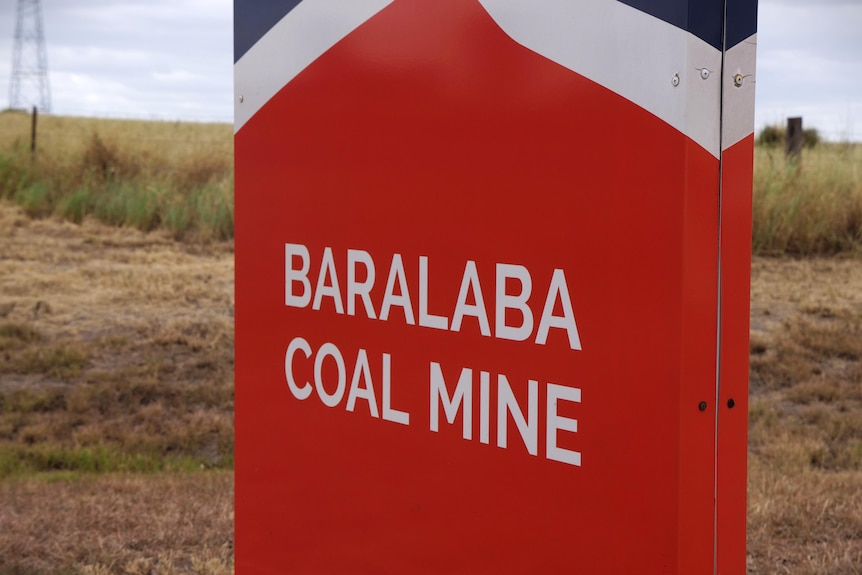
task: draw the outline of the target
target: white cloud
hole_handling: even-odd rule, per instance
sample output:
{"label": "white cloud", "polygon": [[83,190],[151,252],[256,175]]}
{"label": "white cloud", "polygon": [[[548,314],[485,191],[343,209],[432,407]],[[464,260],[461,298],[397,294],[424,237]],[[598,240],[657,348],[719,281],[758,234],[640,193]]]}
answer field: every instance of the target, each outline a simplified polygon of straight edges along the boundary
{"label": "white cloud", "polygon": [[756,124],[758,128],[771,123],[785,123],[787,116],[803,116],[804,125],[817,128],[831,139],[851,138],[862,141],[862,32],[862,2],[833,0],[813,2],[798,0],[761,0],[759,10]]}
{"label": "white cloud", "polygon": [[[43,0],[44,26],[54,114],[99,115],[232,121],[232,0],[153,0],[141,1],[101,0]],[[0,98],[0,108],[7,107],[14,19],[14,2],[0,2]]]}

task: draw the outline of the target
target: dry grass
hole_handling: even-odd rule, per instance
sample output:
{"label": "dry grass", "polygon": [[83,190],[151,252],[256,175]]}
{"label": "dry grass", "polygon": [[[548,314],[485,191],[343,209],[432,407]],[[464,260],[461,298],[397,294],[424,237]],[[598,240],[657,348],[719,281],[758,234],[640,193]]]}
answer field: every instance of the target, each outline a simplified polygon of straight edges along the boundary
{"label": "dry grass", "polygon": [[25,480],[7,480],[0,483],[0,575],[33,575],[41,573],[159,575],[190,573],[202,575],[226,575],[233,572],[233,475],[228,472],[200,472],[196,473],[147,476],[112,475],[69,478],[52,476]]}
{"label": "dry grass", "polygon": [[751,389],[749,444],[749,503],[748,526],[749,574],[848,575],[862,573],[862,262],[858,259],[834,259],[782,260],[754,258],[752,282]]}
{"label": "dry grass", "polygon": [[781,575],[856,575],[862,572],[862,474],[855,472],[835,472],[801,471],[790,473],[765,464],[757,456],[752,456],[749,475],[749,573]]}
{"label": "dry grass", "polygon": [[[91,119],[48,116],[40,118],[35,157],[30,154],[30,117],[22,112],[0,112],[0,198],[12,199],[34,217],[58,216],[79,223],[89,214],[110,225],[134,227],[141,230],[166,229],[177,239],[221,240],[233,238],[233,155],[231,126],[224,124],[204,124]],[[755,153],[753,243],[755,254],[824,255],[862,251],[862,145],[824,143],[804,151],[801,162],[789,163],[780,147],[757,146]]]}
{"label": "dry grass", "polygon": [[233,467],[233,264],[231,244],[210,244],[206,247],[175,243],[164,235],[103,227],[89,220],[80,225],[32,219],[7,205],[0,207],[0,349],[0,477],[45,470],[116,471],[151,471],[205,467]]}
{"label": "dry grass", "polygon": [[781,149],[759,146],[755,152],[755,163],[753,219],[753,244],[755,253],[801,255],[828,254],[862,251],[862,146],[849,144],[821,144],[815,148],[804,150],[801,161],[794,163],[789,162]]}
{"label": "dry grass", "polygon": [[22,209],[0,202],[0,575],[32,575],[42,573],[215,574],[232,573],[233,359],[233,255],[230,243],[176,243],[165,233],[112,228],[85,218],[81,225],[27,217]]}
{"label": "dry grass", "polygon": [[89,214],[110,225],[134,227],[141,230],[166,229],[176,238],[212,239],[223,240],[233,238],[233,158],[231,125],[223,124],[201,124],[70,118],[47,116],[40,118],[36,154],[30,154],[30,118],[25,113],[7,111],[0,114],[0,197],[16,201],[32,217],[55,215],[79,223]]}
{"label": "dry grass", "polygon": [[[231,573],[233,428],[233,256],[231,243],[175,243],[168,232],[145,233],[100,225],[85,216],[80,224],[27,217],[22,209],[0,202],[0,575],[48,573]],[[847,575],[861,573],[862,555],[862,260],[855,256],[795,260],[756,257],[753,263],[752,304],[748,573],[755,574]]]}

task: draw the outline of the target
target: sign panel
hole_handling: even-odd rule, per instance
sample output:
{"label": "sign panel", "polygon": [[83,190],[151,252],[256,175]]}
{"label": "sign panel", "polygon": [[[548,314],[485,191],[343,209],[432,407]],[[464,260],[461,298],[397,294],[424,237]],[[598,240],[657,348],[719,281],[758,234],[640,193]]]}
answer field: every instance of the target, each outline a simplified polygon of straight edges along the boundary
{"label": "sign panel", "polygon": [[236,565],[239,573],[744,573],[748,296],[755,14],[755,1],[607,0],[236,0]]}

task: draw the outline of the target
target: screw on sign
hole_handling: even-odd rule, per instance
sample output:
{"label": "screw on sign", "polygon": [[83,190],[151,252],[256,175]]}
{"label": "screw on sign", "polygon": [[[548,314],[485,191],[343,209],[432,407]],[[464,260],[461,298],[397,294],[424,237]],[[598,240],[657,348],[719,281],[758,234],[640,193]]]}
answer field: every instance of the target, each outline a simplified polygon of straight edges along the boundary
{"label": "screw on sign", "polygon": [[754,76],[754,1],[479,0],[235,0],[237,341],[236,346],[236,566],[239,573],[652,573],[745,573],[746,412],[750,201],[754,82],[736,80]]}

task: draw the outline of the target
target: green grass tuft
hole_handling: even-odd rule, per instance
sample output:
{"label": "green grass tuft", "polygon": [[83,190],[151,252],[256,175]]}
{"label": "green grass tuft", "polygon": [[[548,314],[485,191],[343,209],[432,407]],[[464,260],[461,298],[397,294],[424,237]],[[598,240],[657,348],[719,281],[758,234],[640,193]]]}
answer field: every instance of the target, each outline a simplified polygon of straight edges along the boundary
{"label": "green grass tuft", "polygon": [[171,471],[191,471],[198,470],[206,466],[205,461],[186,456],[165,456],[161,454],[127,453],[114,448],[100,446],[92,447],[79,447],[50,444],[39,444],[30,446],[14,445],[0,446],[0,478],[29,475],[36,473],[52,472],[99,473],[126,472],[135,473],[151,473]]}
{"label": "green grass tuft", "polygon": [[[229,240],[233,238],[234,210],[233,140],[229,124],[192,124],[51,117],[40,118],[39,149],[34,157],[29,150],[29,117],[24,114],[0,114],[0,197],[18,202],[33,217],[57,216],[78,223],[91,216],[111,225],[132,227],[145,231],[164,229],[180,240]],[[765,130],[756,146],[753,203],[753,250],[757,254],[821,255],[862,251],[862,145],[809,142],[799,161],[789,162],[784,155],[781,130]]]}
{"label": "green grass tuft", "polygon": [[229,240],[233,238],[233,169],[232,130],[228,124],[192,124],[68,118],[49,116],[39,119],[39,148],[34,156],[23,143],[29,140],[29,116],[0,113],[0,197],[17,202],[32,218],[55,216],[77,223],[90,216],[110,225],[132,227],[145,231],[165,229],[178,239],[209,240]]}
{"label": "green grass tuft", "polygon": [[805,150],[798,164],[786,160],[783,150],[766,147],[756,148],[753,201],[753,251],[765,255],[787,254],[796,256],[831,255],[843,252],[859,252],[862,248],[862,146],[842,144],[822,144],[816,148]]}

